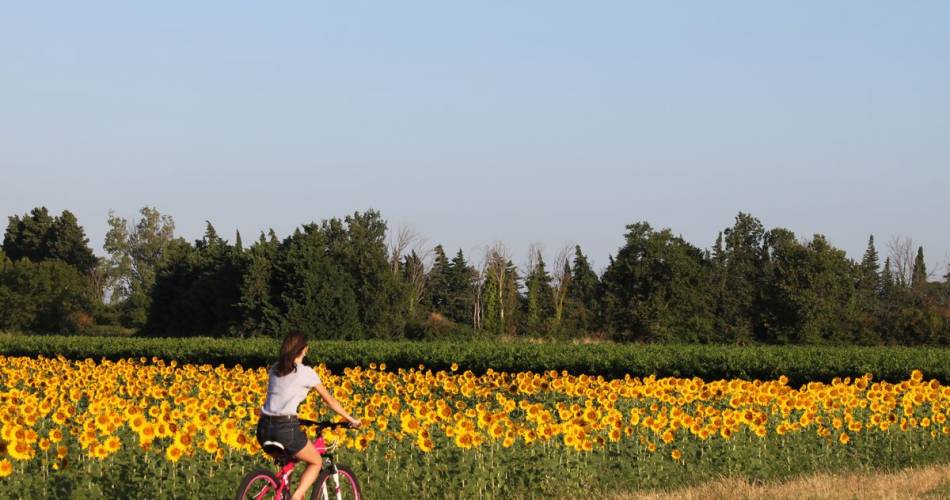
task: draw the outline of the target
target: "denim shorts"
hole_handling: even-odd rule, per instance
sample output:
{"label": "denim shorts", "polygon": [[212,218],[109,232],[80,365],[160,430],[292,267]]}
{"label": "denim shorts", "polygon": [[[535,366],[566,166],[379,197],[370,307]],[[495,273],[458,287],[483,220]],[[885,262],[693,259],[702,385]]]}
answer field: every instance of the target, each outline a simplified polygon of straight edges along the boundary
{"label": "denim shorts", "polygon": [[272,419],[265,415],[261,415],[257,426],[256,437],[258,441],[262,446],[265,441],[275,441],[281,443],[284,447],[287,453],[292,456],[296,454],[307,446],[308,440],[297,419]]}

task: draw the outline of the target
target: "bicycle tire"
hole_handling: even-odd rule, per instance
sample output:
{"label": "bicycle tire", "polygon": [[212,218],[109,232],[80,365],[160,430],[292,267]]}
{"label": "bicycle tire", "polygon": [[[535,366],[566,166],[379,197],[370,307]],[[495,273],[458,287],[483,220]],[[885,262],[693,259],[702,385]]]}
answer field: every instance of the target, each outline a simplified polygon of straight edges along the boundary
{"label": "bicycle tire", "polygon": [[[258,469],[245,475],[236,493],[236,500],[243,500],[252,499],[256,500],[275,499],[276,492],[279,482],[271,471],[264,469]],[[289,498],[285,491],[284,498]]]}
{"label": "bicycle tire", "polygon": [[[362,495],[358,480],[354,472],[348,467],[344,465],[337,465],[336,467],[340,475],[341,494],[345,491],[344,500],[362,500]],[[327,483],[328,491],[336,490],[332,485],[331,476],[333,471],[330,469],[323,469],[314,484],[311,494],[311,500],[336,500],[334,493],[327,498],[323,496],[324,484]]]}

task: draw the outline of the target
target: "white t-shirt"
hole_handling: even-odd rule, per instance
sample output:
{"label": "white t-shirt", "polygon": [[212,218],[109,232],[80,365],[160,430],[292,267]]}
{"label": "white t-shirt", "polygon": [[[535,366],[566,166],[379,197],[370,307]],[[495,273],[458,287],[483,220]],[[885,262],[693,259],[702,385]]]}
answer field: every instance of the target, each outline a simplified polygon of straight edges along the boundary
{"label": "white t-shirt", "polygon": [[311,367],[301,364],[296,364],[296,370],[282,377],[278,377],[273,369],[269,370],[269,377],[266,401],[262,409],[262,413],[273,416],[296,415],[298,406],[306,397],[310,388],[323,383],[321,379]]}

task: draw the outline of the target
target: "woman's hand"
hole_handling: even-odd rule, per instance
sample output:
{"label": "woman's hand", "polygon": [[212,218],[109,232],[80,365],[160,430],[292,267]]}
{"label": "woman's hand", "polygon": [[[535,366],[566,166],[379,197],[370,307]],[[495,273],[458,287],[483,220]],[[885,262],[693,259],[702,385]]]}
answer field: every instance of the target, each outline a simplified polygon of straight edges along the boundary
{"label": "woman's hand", "polygon": [[323,399],[328,406],[336,413],[346,419],[353,428],[359,428],[362,424],[361,420],[353,418],[350,414],[345,411],[339,403],[321,383],[313,387]]}

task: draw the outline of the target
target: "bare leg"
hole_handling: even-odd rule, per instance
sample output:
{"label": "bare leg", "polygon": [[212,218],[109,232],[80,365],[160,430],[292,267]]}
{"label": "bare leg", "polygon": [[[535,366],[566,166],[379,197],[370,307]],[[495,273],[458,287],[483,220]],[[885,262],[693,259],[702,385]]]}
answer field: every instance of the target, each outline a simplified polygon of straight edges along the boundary
{"label": "bare leg", "polygon": [[312,443],[308,443],[307,446],[296,454],[295,458],[308,464],[299,481],[298,486],[292,496],[292,500],[303,500],[307,492],[315,481],[321,469],[322,463],[322,458]]}

